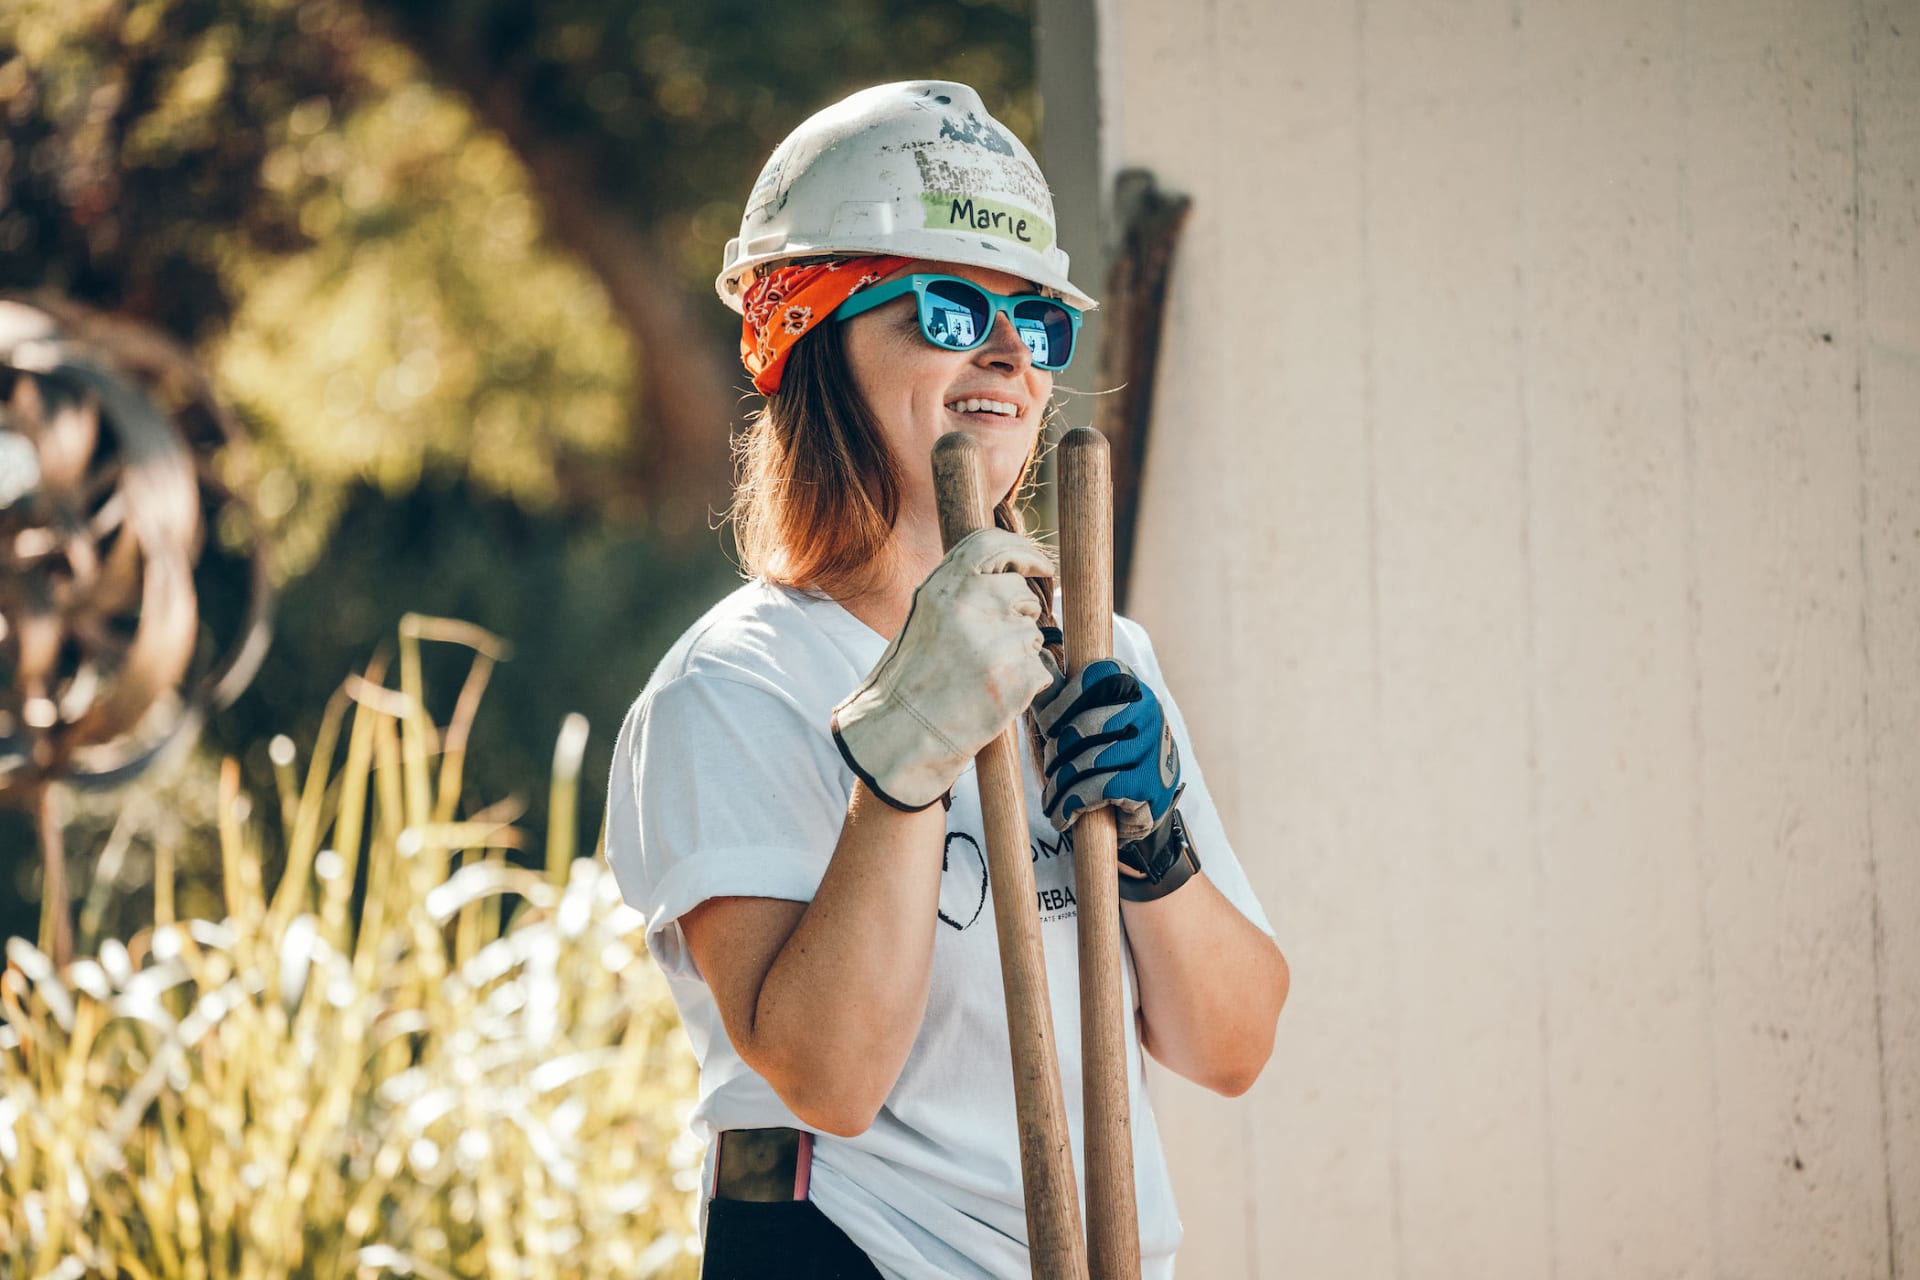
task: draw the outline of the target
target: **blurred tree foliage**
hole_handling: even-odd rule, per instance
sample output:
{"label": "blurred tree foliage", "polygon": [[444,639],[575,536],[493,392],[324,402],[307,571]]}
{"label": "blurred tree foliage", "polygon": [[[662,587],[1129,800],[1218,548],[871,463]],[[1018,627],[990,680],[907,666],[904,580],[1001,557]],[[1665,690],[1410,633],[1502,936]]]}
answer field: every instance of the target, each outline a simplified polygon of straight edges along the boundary
{"label": "blurred tree foliage", "polygon": [[[1029,0],[844,0],[830,9],[705,0],[8,0],[0,5],[0,289],[47,289],[151,323],[194,345],[257,440],[257,498],[273,529],[286,590],[273,652],[254,689],[209,732],[265,780],[264,740],[282,730],[305,742],[327,693],[410,610],[467,617],[510,639],[519,655],[498,673],[477,736],[472,790],[488,799],[519,791],[538,809],[555,730],[567,710],[586,711],[595,728],[581,808],[582,840],[593,839],[613,729],[665,644],[723,588],[731,572],[711,515],[725,504],[726,434],[745,407],[735,319],[712,298],[711,279],[761,161],[803,115],[863,84],[928,75],[968,80],[1011,128],[1035,138]],[[0,818],[0,886],[24,882],[28,844],[17,816]],[[0,911],[0,933],[29,929],[29,915]]]}

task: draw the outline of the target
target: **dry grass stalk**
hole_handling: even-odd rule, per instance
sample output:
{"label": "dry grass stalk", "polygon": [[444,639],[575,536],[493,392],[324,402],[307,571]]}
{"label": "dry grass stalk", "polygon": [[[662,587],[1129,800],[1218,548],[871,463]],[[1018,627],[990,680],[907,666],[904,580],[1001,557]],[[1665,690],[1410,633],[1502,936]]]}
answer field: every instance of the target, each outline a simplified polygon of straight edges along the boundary
{"label": "dry grass stalk", "polygon": [[[456,818],[467,731],[500,642],[463,624],[414,618],[402,626],[400,687],[389,688],[379,659],[330,703],[303,781],[284,739],[273,746],[287,871],[270,899],[234,764],[223,769],[219,829],[228,917],[181,922],[172,919],[171,861],[161,849],[155,924],[127,943],[112,939],[60,972],[25,938],[9,941],[0,1003],[0,1274],[25,1277],[250,1280],[287,1276],[691,1277],[690,1231],[699,1149],[684,1129],[696,1075],[662,980],[645,954],[640,924],[597,859],[573,860],[569,824],[554,824],[544,873],[508,862],[520,835],[495,812]],[[420,640],[463,643],[476,655],[450,725],[432,724],[420,678]],[[554,812],[572,812],[578,745],[569,744],[556,768]],[[350,715],[345,761],[333,772],[336,745]]]}

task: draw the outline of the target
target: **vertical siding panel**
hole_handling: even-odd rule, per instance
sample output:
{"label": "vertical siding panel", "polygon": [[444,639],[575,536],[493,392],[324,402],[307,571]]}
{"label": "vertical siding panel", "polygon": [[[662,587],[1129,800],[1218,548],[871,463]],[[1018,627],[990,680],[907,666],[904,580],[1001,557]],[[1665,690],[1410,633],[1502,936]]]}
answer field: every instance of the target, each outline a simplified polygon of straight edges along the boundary
{"label": "vertical siding panel", "polygon": [[1920,305],[1920,4],[1913,0],[1623,0],[1356,0],[1330,7],[1289,0],[1100,0],[1109,169],[1140,162],[1197,201],[1175,276],[1135,586],[1233,832],[1297,970],[1275,1062],[1250,1098],[1224,1102],[1159,1075],[1154,1084],[1188,1230],[1183,1276],[1920,1278]]}
{"label": "vertical siding panel", "polygon": [[1866,643],[1871,681],[1868,697],[1870,827],[1876,874],[1880,1067],[1884,1105],[1883,1147],[1889,1162],[1887,1198],[1892,1280],[1920,1280],[1920,733],[1920,463],[1920,230],[1920,2],[1862,4],[1858,101],[1857,150],[1861,325],[1856,341],[1865,446],[1863,557],[1867,590]]}
{"label": "vertical siding panel", "polygon": [[[1230,830],[1242,846],[1250,846],[1235,724],[1237,703],[1232,684],[1212,674],[1228,659],[1236,612],[1247,603],[1230,598],[1227,579],[1236,536],[1234,522],[1195,518],[1215,497],[1238,436],[1224,407],[1233,375],[1218,341],[1213,304],[1222,292],[1220,200],[1206,198],[1222,186],[1217,170],[1218,86],[1211,35],[1212,3],[1168,7],[1136,0],[1117,0],[1124,16],[1109,51],[1121,68],[1118,83],[1136,89],[1109,119],[1109,170],[1138,165],[1153,171],[1164,188],[1194,193],[1197,207],[1179,249],[1165,327],[1160,381],[1139,520],[1130,611],[1150,629],[1167,676],[1197,737],[1195,745]],[[1244,1104],[1218,1098],[1156,1067],[1150,1078],[1186,1235],[1178,1260],[1182,1274],[1233,1279],[1258,1275],[1248,1231],[1254,1208],[1248,1176],[1250,1136]]]}
{"label": "vertical siding panel", "polygon": [[1707,1002],[1690,837],[1685,480],[1679,350],[1681,229],[1676,190],[1680,144],[1675,82],[1679,13],[1663,0],[1643,0],[1603,10],[1580,0],[1530,0],[1521,11],[1524,106],[1519,113],[1526,206],[1519,358],[1531,455],[1539,842],[1542,858],[1556,1264],[1559,1280],[1706,1276],[1711,1148]]}
{"label": "vertical siding panel", "polygon": [[1518,190],[1513,157],[1512,13],[1509,2],[1370,4],[1363,33],[1373,320],[1370,362],[1377,499],[1384,793],[1381,836],[1388,865],[1399,1018],[1395,1054],[1401,1275],[1408,1277],[1550,1276],[1535,871],[1529,812],[1524,462],[1513,351]]}
{"label": "vertical siding panel", "polygon": [[1393,994],[1386,861],[1371,818],[1379,803],[1364,373],[1367,316],[1362,255],[1356,6],[1292,0],[1222,0],[1217,68],[1224,114],[1219,185],[1203,197],[1221,229],[1223,286],[1202,300],[1214,316],[1209,333],[1229,351],[1226,386],[1177,392],[1161,420],[1176,435],[1187,430],[1180,408],[1199,392],[1233,432],[1214,474],[1233,512],[1228,591],[1244,612],[1224,642],[1234,671],[1235,748],[1247,762],[1238,832],[1297,977],[1273,1065],[1237,1115],[1253,1143],[1254,1249],[1259,1275],[1387,1280],[1396,1266],[1392,1221]]}
{"label": "vertical siding panel", "polygon": [[1855,313],[1851,87],[1853,13],[1838,4],[1699,0],[1691,11],[1688,159],[1692,416],[1697,574],[1704,922],[1711,951],[1717,1101],[1717,1251],[1724,1274],[1788,1280],[1885,1276],[1887,1268],[1871,926],[1872,898],[1864,807],[1864,667],[1860,631],[1860,441],[1848,323]]}

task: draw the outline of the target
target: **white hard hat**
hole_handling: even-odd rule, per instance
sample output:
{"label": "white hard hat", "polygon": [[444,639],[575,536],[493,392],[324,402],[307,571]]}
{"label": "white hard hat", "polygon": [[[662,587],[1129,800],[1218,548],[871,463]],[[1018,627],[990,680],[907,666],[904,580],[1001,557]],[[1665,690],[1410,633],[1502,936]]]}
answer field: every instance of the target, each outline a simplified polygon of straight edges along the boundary
{"label": "white hard hat", "polygon": [[881,85],[860,91],[808,118],[775,149],[750,194],[738,237],[729,241],[715,289],[736,313],[757,266],[821,254],[887,254],[998,269],[1058,292],[1067,302],[1086,310],[1097,303],[1068,279],[1068,255],[1056,245],[1052,197],[1044,177],[1023,143],[988,114],[977,93],[967,85],[943,81],[914,81]]}

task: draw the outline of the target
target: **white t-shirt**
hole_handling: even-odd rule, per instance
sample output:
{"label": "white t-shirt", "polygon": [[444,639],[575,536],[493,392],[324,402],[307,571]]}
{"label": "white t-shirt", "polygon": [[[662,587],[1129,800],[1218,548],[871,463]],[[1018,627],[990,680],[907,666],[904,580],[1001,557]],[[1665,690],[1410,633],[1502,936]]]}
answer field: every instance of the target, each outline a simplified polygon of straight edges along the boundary
{"label": "white t-shirt", "polygon": [[[678,918],[704,900],[732,895],[810,901],[827,867],[855,783],[828,731],[831,710],[861,683],[884,651],[885,640],[830,599],[751,581],[720,602],[676,643],[659,665],[621,728],[612,765],[606,852],[626,901],[646,916],[648,947],[667,977],[700,1067],[700,1097],[691,1123],[708,1144],[719,1129],[804,1126],[732,1048],[712,994],[687,950]],[[810,1197],[888,1277],[1026,1278],[1030,1273],[1008,1031],[977,791],[971,768],[953,788],[927,1012],[901,1075],[870,1129],[853,1139],[820,1134],[815,1145]],[[1077,945],[1070,844],[1045,820],[1030,752],[1022,750],[1036,893],[1076,1174],[1084,1191]],[[1186,789],[1180,805],[1207,876],[1258,928],[1272,932],[1225,837],[1186,732],[1142,629],[1116,618],[1115,651],[1160,695],[1181,750]],[[1144,1276],[1170,1278],[1182,1230],[1143,1077],[1136,1022],[1129,1018],[1126,1034]],[[1132,955],[1123,951],[1127,1007],[1136,1003]],[[710,1195],[713,1173],[710,1154],[702,1188]]]}

